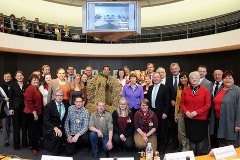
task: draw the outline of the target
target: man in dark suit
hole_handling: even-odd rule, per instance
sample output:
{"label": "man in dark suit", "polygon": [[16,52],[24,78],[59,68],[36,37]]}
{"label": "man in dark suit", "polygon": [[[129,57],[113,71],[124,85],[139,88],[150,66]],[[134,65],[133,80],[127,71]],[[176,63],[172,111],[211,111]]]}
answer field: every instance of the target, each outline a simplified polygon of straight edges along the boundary
{"label": "man in dark suit", "polygon": [[39,22],[39,18],[35,18],[35,23],[33,25],[34,37],[37,38],[44,38],[43,33],[43,28],[44,30],[43,24],[40,24]]}
{"label": "man in dark suit", "polygon": [[5,25],[7,29],[7,32],[13,34],[17,34],[18,32],[18,25],[15,19],[15,15],[13,14],[11,14],[10,17],[10,19],[6,19],[6,21],[4,21]]}
{"label": "man in dark suit", "polygon": [[53,153],[53,155],[57,155],[63,152],[63,143],[66,138],[64,129],[64,125],[68,110],[69,105],[68,101],[63,100],[63,95],[64,93],[62,89],[57,89],[55,97],[55,100],[51,100],[45,107],[44,109],[43,120],[43,135],[44,141],[43,143],[45,148]]}
{"label": "man in dark suit", "polygon": [[178,134],[178,125],[175,121],[174,118],[175,106],[176,100],[177,88],[179,81],[180,67],[178,63],[171,63],[170,66],[170,71],[172,74],[172,75],[166,78],[166,82],[165,85],[169,86],[171,94],[170,102],[171,102],[170,106],[171,106],[169,110],[169,114],[168,118],[170,123],[169,130],[170,130],[169,132],[170,144],[172,145],[172,149],[175,150],[179,147]]}
{"label": "man in dark suit", "polygon": [[[213,88],[212,91],[211,95],[212,99],[214,98],[218,90],[222,88],[223,85],[222,80],[223,71],[221,70],[215,70],[213,74],[214,80]],[[212,123],[210,123],[210,138],[211,148],[218,148],[219,146],[217,135],[216,131],[215,131],[214,127],[212,127],[211,126]],[[213,118],[215,121],[215,117],[213,113],[212,115],[211,112],[214,112],[213,105],[211,105],[211,109],[209,115],[211,122]],[[212,130],[211,130],[211,128],[212,128],[214,129]]]}
{"label": "man in dark suit", "polygon": [[158,118],[158,125],[159,127],[157,131],[158,145],[159,150],[160,148],[161,154],[165,153],[166,146],[167,142],[167,121],[170,103],[170,91],[168,86],[161,84],[161,78],[159,73],[157,72],[156,71],[153,75],[153,79],[154,85],[150,86],[147,95],[147,97],[151,105],[151,109],[155,112]]}

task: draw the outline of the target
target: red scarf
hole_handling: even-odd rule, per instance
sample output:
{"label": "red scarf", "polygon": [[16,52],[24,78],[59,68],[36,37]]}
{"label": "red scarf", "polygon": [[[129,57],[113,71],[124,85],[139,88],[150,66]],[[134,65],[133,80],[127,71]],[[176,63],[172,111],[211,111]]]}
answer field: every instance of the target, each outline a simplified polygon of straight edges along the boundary
{"label": "red scarf", "polygon": [[152,112],[150,108],[149,107],[145,116],[143,112],[140,108],[139,113],[139,115],[141,120],[143,124],[146,124],[150,123],[152,116]]}

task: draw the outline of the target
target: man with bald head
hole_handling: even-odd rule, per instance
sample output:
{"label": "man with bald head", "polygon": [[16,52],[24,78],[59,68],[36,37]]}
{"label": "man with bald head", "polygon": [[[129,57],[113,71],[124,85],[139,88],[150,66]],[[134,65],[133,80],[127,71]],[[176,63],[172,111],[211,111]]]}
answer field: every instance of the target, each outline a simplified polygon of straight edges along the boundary
{"label": "man with bald head", "polygon": [[212,96],[214,97],[216,93],[222,84],[222,79],[223,71],[218,69],[219,70],[215,70],[213,74],[214,80],[215,81],[213,87]]}
{"label": "man with bald head", "polygon": [[166,72],[164,68],[163,67],[159,67],[156,71],[157,72],[160,74],[160,78],[162,79],[161,83],[165,85],[166,81]]}
{"label": "man with bald head", "polygon": [[[222,79],[223,71],[218,69],[216,70],[215,70],[213,74],[214,80],[214,82],[211,95],[212,95],[212,98],[214,98],[218,91],[219,90],[222,88]],[[217,135],[214,132],[214,130],[210,130],[210,138],[211,148],[218,148],[219,146]],[[211,106],[211,111],[210,109],[209,117],[210,115],[212,120],[213,119],[215,118],[214,114],[212,114],[213,110],[213,106]],[[211,127],[209,128],[213,128],[215,127]]]}

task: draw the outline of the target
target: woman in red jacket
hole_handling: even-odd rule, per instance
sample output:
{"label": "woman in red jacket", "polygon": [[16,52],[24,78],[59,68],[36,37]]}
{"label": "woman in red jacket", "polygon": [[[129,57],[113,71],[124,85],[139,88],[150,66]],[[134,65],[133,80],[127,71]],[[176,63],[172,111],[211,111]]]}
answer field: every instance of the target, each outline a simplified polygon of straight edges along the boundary
{"label": "woman in red jacket", "polygon": [[207,137],[208,133],[208,126],[207,117],[208,111],[210,108],[210,104],[211,102],[208,89],[199,84],[200,80],[200,74],[195,71],[190,73],[189,78],[191,86],[188,87],[183,90],[182,95],[180,102],[180,106],[184,115],[185,119],[184,120],[185,122],[186,136],[189,140],[190,149],[194,152],[195,156],[197,156],[201,155],[204,145],[204,141]]}
{"label": "woman in red jacket", "polygon": [[39,134],[40,130],[39,129],[41,126],[40,118],[42,114],[43,104],[43,100],[41,92],[38,90],[39,78],[37,75],[33,74],[29,76],[29,86],[26,90],[24,96],[24,101],[25,105],[24,112],[29,130],[30,130],[30,140],[31,144],[30,145],[32,148],[32,152],[34,155],[38,154],[38,141],[40,136]]}

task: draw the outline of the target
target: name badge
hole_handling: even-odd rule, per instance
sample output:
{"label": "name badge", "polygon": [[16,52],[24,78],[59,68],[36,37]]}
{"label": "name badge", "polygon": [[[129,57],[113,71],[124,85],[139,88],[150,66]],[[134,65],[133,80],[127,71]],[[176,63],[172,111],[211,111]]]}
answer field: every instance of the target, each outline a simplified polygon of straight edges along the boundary
{"label": "name badge", "polygon": [[77,117],[76,122],[76,123],[80,123],[80,121]]}
{"label": "name badge", "polygon": [[104,121],[103,120],[103,117],[100,117],[100,122]]}
{"label": "name badge", "polygon": [[131,123],[131,119],[129,119],[131,118],[127,119],[127,123]]}
{"label": "name badge", "polygon": [[153,126],[153,123],[151,122],[150,121],[149,126]]}

